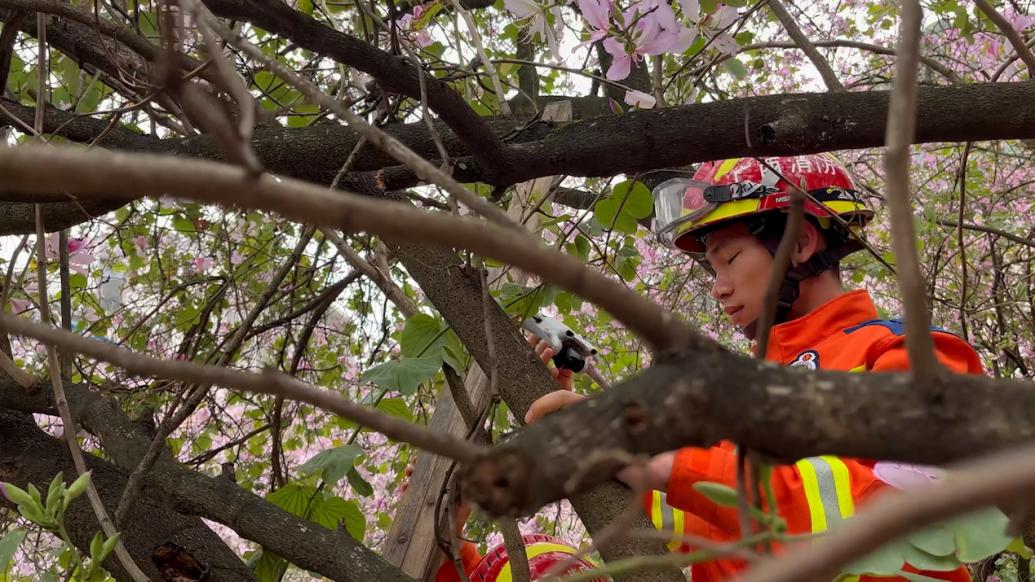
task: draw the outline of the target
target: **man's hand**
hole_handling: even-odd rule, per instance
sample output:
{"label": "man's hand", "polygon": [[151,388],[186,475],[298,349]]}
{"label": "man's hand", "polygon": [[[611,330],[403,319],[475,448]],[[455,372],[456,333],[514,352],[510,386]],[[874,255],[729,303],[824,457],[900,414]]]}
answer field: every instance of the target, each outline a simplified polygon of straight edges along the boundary
{"label": "man's hand", "polygon": [[526,424],[534,422],[546,414],[567,407],[586,398],[572,392],[573,384],[573,371],[565,369],[559,369],[551,365],[551,359],[555,353],[548,343],[530,334],[527,339],[537,355],[545,362],[559,386],[559,390],[548,394],[536,400],[527,411],[524,420]]}

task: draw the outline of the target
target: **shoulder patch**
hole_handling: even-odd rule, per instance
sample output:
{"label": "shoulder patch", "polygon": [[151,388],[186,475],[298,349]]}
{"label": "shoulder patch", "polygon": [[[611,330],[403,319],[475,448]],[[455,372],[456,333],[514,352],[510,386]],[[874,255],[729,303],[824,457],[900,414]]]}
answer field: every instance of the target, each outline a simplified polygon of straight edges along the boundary
{"label": "shoulder patch", "polygon": [[810,370],[815,370],[818,368],[819,360],[819,354],[814,350],[807,350],[800,353],[793,361],[789,363],[789,367],[804,367]]}
{"label": "shoulder patch", "polygon": [[[900,336],[905,335],[905,330],[904,321],[900,319],[887,320],[881,319],[875,319],[850,327],[846,328],[842,331],[847,335],[864,328],[874,326],[880,326],[886,328],[894,334]],[[947,333],[951,335],[956,335],[940,327],[935,326],[931,326],[930,330],[936,332]]]}

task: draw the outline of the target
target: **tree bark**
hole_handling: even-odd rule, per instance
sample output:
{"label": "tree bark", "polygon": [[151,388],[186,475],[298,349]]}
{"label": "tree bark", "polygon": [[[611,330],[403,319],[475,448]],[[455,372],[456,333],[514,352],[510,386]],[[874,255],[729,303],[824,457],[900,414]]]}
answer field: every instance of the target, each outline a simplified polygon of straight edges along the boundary
{"label": "tree bark", "polygon": [[[785,368],[726,352],[677,354],[589,401],[555,413],[526,428],[476,462],[466,474],[467,493],[486,510],[502,514],[525,514],[566,495],[564,485],[574,473],[585,471],[584,488],[606,481],[622,466],[614,452],[652,455],[688,446],[706,447],[726,438],[783,462],[823,454],[939,465],[1020,443],[1035,437],[1035,423],[1027,412],[1035,403],[1030,381],[1000,380],[971,375],[952,375],[921,385],[906,374],[858,374]],[[591,468],[584,460],[599,459]]]}

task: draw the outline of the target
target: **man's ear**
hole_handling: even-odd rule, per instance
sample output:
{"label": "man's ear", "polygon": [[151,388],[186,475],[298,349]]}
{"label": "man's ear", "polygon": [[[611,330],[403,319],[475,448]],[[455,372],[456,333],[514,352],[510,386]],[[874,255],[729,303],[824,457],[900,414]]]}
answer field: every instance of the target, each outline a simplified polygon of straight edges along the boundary
{"label": "man's ear", "polygon": [[803,219],[797,242],[791,257],[792,264],[796,266],[805,262],[820,251],[823,247],[824,239],[818,228],[812,220]]}

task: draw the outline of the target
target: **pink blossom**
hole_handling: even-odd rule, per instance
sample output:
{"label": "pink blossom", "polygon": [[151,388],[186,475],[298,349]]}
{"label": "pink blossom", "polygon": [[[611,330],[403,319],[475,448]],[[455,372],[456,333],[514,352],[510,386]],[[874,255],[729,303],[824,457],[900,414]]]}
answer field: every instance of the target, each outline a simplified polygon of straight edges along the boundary
{"label": "pink blossom", "polygon": [[601,40],[606,37],[610,25],[611,5],[611,0],[578,0],[579,9],[586,20],[594,30],[586,44]]}
{"label": "pink blossom", "polygon": [[149,241],[147,237],[143,235],[139,235],[134,238],[134,244],[136,248],[139,252],[143,252],[147,250],[150,246]]}
{"label": "pink blossom", "polygon": [[604,40],[604,48],[614,59],[605,76],[610,80],[622,80],[629,75],[634,60],[639,61],[646,55],[656,55],[666,53],[680,53],[686,50],[693,41],[695,34],[678,22],[672,9],[666,0],[644,0],[623,12],[623,21],[636,23],[631,31],[626,31],[632,40],[627,44],[610,37]]}
{"label": "pink blossom", "polygon": [[654,107],[656,103],[656,98],[647,93],[636,90],[628,90],[625,95],[624,100],[626,104],[637,107],[641,109],[650,109]]}
{"label": "pink blossom", "polygon": [[202,273],[205,272],[214,265],[214,260],[209,257],[197,257],[191,262],[196,272]]}

